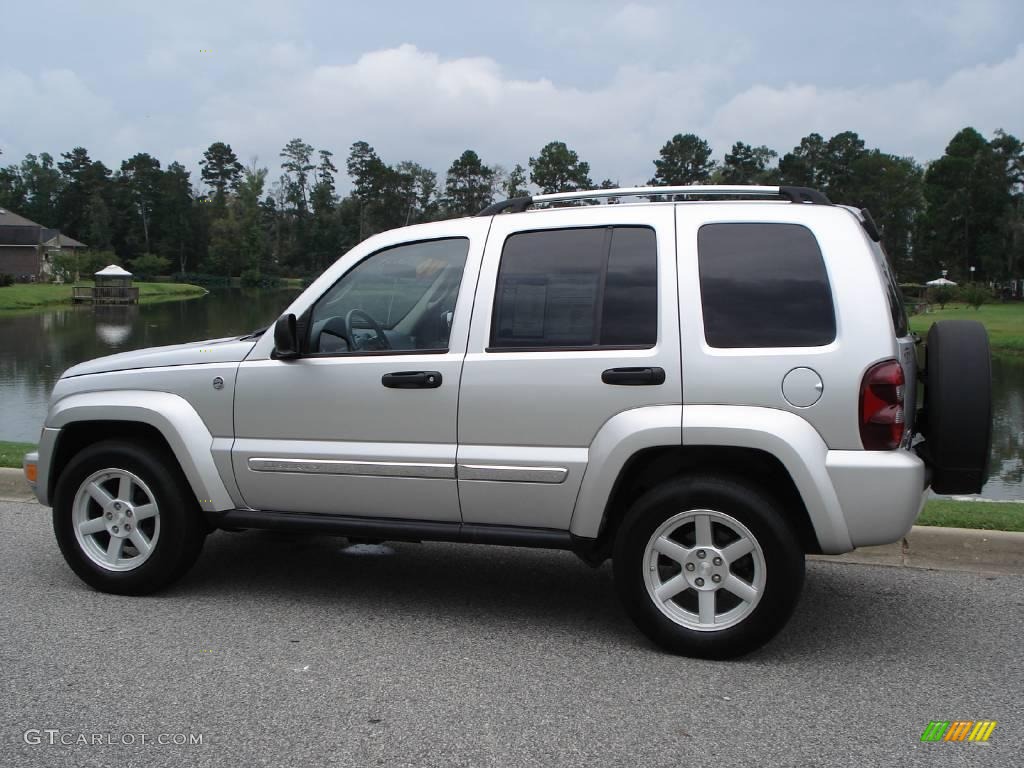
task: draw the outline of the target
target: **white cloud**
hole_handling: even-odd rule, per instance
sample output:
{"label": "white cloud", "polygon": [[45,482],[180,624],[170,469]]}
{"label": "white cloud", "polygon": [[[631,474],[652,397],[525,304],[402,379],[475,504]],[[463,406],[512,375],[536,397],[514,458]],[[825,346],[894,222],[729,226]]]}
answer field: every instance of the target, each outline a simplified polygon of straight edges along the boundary
{"label": "white cloud", "polygon": [[782,152],[789,150],[802,136],[815,131],[827,136],[843,130],[856,130],[869,144],[893,153],[912,155],[925,162],[939,156],[954,133],[970,124],[988,135],[997,128],[1019,131],[1024,121],[1024,103],[1018,97],[1024,77],[1024,45],[1009,58],[999,63],[962,69],[937,84],[918,79],[875,88],[822,88],[807,84],[793,84],[779,88],[757,85],[731,98],[712,115],[707,129],[719,149],[737,139],[770,145]]}
{"label": "white cloud", "polygon": [[[48,152],[59,159],[59,153],[79,144],[89,146],[88,142],[111,144],[112,133],[119,131],[120,125],[115,111],[109,101],[97,94],[72,71],[67,69],[43,70],[35,77],[9,67],[0,67],[0,103],[5,106],[0,118],[0,149],[5,150],[4,162],[14,162],[21,159],[9,151],[10,147],[17,147],[21,154]],[[119,144],[119,138],[114,136],[114,143]]]}
{"label": "white cloud", "polygon": [[3,162],[14,162],[27,151],[59,153],[79,144],[114,166],[137,151],[149,151],[163,162],[184,161],[197,181],[201,150],[217,139],[230,143],[244,162],[257,154],[275,179],[279,149],[294,136],[336,153],[340,168],[353,140],[370,141],[388,163],[412,159],[442,173],[465,148],[474,148],[487,162],[507,167],[524,163],[550,140],[564,140],[589,162],[595,183],[606,176],[627,185],[650,178],[658,149],[676,132],[695,132],[710,139],[719,158],[737,140],[768,145],[784,153],[812,130],[828,135],[844,130],[857,130],[871,146],[929,161],[939,155],[956,130],[971,124],[987,135],[1000,126],[1019,134],[1024,123],[1024,103],[1016,97],[1024,80],[1024,45],[1003,61],[965,68],[937,82],[914,78],[879,86],[823,87],[808,79],[786,85],[758,84],[756,78],[738,86],[735,65],[726,58],[660,68],[641,62],[621,66],[601,82],[587,87],[568,85],[556,70],[547,77],[522,78],[509,75],[497,60],[483,56],[448,57],[407,44],[368,52],[347,62],[328,64],[310,45],[283,41],[268,46],[246,41],[206,59],[169,46],[154,53],[148,64],[188,88],[172,102],[156,89],[144,107],[132,109],[120,94],[115,102],[70,69],[45,70],[34,76],[12,68],[0,69],[0,146],[5,152]]}
{"label": "white cloud", "polygon": [[273,151],[294,135],[343,154],[353,140],[366,139],[391,163],[408,157],[442,172],[465,147],[475,148],[486,160],[508,167],[533,155],[549,140],[565,140],[591,163],[595,180],[608,175],[635,182],[650,174],[651,157],[669,135],[700,123],[709,86],[722,75],[711,66],[671,72],[653,72],[643,67],[621,67],[611,81],[594,89],[570,88],[547,79],[524,80],[506,77],[496,61],[483,57],[445,59],[411,45],[364,54],[351,65],[317,66],[301,72],[276,73],[234,96],[212,98],[203,107],[200,121],[212,136],[239,137]]}
{"label": "white cloud", "polygon": [[608,33],[624,38],[632,43],[649,43],[664,39],[669,33],[671,26],[664,9],[648,5],[630,2],[626,4],[609,16],[605,26]]}

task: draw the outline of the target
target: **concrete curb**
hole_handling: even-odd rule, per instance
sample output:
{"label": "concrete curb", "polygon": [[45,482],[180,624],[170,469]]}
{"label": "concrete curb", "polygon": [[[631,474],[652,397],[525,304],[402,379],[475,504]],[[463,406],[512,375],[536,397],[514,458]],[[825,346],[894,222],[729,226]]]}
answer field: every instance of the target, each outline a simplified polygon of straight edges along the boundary
{"label": "concrete curb", "polygon": [[21,469],[7,468],[0,468],[0,501],[8,501],[37,503],[35,496],[27,482]]}
{"label": "concrete curb", "polygon": [[1024,533],[924,526],[914,526],[901,542],[882,546],[866,547],[839,556],[810,556],[814,561],[834,562],[1001,574],[1024,574]]}
{"label": "concrete curb", "polygon": [[[936,527],[914,526],[903,540],[894,544],[862,548],[840,556],[812,556],[812,559],[820,561],[1004,574],[1024,574],[1024,533]],[[37,503],[20,469],[0,468],[0,500],[27,503]]]}

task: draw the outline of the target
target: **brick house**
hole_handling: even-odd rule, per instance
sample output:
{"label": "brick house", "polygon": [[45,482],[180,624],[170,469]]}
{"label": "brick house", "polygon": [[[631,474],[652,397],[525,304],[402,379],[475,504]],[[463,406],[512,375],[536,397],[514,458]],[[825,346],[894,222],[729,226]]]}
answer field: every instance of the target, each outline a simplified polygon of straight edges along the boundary
{"label": "brick house", "polygon": [[85,244],[60,233],[59,230],[45,227],[6,209],[0,208],[0,274],[9,274],[21,281],[35,281],[50,273],[50,257],[53,252],[68,249],[72,250],[88,248]]}

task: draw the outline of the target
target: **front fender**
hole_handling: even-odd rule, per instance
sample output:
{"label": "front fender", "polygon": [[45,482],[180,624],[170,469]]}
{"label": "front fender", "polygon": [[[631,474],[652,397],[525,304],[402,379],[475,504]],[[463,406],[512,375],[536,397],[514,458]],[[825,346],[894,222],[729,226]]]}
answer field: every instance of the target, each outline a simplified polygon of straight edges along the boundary
{"label": "front fender", "polygon": [[[213,438],[200,416],[184,398],[170,393],[138,390],[117,390],[74,394],[60,400],[52,406],[43,432],[55,436],[59,430],[73,423],[88,421],[121,421],[147,424],[158,430],[170,447],[202,508],[208,511],[220,511],[236,508],[213,461]],[[45,504],[49,478],[40,478],[36,493],[41,493],[40,501]],[[50,467],[52,457],[40,455],[40,467]],[[47,443],[51,452],[56,440],[41,441],[40,454]]]}

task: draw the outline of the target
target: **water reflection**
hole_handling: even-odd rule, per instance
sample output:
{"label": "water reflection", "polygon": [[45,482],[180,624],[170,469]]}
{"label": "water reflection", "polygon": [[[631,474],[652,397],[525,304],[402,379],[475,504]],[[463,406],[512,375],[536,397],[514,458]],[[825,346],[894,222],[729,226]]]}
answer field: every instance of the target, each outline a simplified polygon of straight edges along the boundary
{"label": "water reflection", "polygon": [[242,334],[272,322],[296,295],[297,291],[269,291],[235,289],[215,292],[195,299],[129,306],[107,306],[69,305],[48,311],[0,317],[0,440],[36,441],[45,415],[49,393],[62,372],[74,364],[97,357],[134,349]]}
{"label": "water reflection", "polygon": [[100,341],[112,349],[118,349],[124,346],[131,335],[132,328],[136,321],[139,309],[138,305],[111,305],[93,307],[96,334]]}

